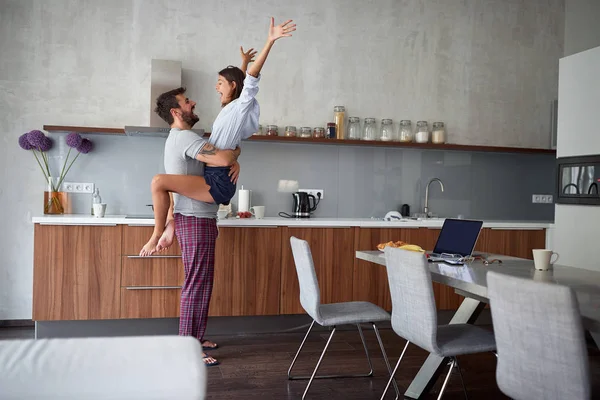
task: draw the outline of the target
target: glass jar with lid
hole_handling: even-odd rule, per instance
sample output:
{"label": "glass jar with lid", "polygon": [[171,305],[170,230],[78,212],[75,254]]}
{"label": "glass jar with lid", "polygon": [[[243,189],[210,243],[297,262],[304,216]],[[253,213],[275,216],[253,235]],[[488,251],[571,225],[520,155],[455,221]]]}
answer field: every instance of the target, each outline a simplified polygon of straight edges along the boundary
{"label": "glass jar with lid", "polygon": [[286,126],[284,136],[287,137],[296,137],[297,135],[297,130],[295,126]]}
{"label": "glass jar with lid", "polygon": [[325,133],[325,129],[322,127],[315,127],[313,131],[313,137],[316,138],[324,138],[326,137]]}
{"label": "glass jar with lid", "polygon": [[415,141],[418,143],[428,143],[429,141],[429,134],[428,125],[427,121],[418,121],[417,124],[416,132],[415,137]]}
{"label": "glass jar with lid", "polygon": [[336,129],[336,138],[339,139],[344,139],[345,137],[344,136],[346,132],[345,127],[345,107],[343,106],[335,106],[334,109],[334,118]]}
{"label": "glass jar with lid", "polygon": [[267,125],[266,132],[266,136],[278,136],[278,126],[276,125]]}
{"label": "glass jar with lid", "polygon": [[375,118],[365,118],[364,123],[363,131],[363,135],[362,139],[364,140],[368,140],[372,141],[377,140],[376,122]]}
{"label": "glass jar with lid", "polygon": [[431,139],[432,143],[438,144],[442,144],[446,142],[446,133],[445,126],[443,122],[435,122],[434,121],[432,130]]}
{"label": "glass jar with lid", "polygon": [[356,140],[360,140],[361,138],[360,123],[360,119],[357,117],[350,117],[349,120],[348,128],[347,139]]}
{"label": "glass jar with lid", "polygon": [[256,132],[252,135],[257,136],[262,136],[263,134],[263,129],[262,125],[259,125],[258,128],[257,132]]}
{"label": "glass jar with lid", "polygon": [[382,119],[381,124],[380,135],[379,140],[384,141],[389,141],[393,140],[393,123],[391,119]]}
{"label": "glass jar with lid", "polygon": [[312,137],[312,131],[311,127],[301,127],[300,130],[300,137],[304,138],[308,138]]}
{"label": "glass jar with lid", "polygon": [[400,123],[398,133],[398,140],[401,142],[411,142],[413,141],[413,137],[412,124],[410,120],[401,120]]}

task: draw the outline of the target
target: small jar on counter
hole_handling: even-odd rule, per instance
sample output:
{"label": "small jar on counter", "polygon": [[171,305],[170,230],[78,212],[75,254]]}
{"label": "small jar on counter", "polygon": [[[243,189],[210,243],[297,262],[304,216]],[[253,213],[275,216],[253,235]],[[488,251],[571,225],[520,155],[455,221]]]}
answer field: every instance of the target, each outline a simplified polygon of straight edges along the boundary
{"label": "small jar on counter", "polygon": [[313,138],[324,138],[326,137],[325,130],[323,127],[315,127],[313,131]]}
{"label": "small jar on counter", "polygon": [[418,121],[417,124],[416,132],[415,137],[415,142],[420,143],[428,143],[429,141],[429,134],[428,125],[427,121]]}
{"label": "small jar on counter", "polygon": [[345,126],[345,107],[343,106],[335,106],[334,109],[334,118],[336,130],[336,138],[339,139],[344,139],[345,131],[346,133]]}
{"label": "small jar on counter", "polygon": [[278,126],[276,125],[267,125],[266,134],[266,136],[278,136]]}
{"label": "small jar on counter", "polygon": [[401,142],[411,142],[413,141],[413,137],[412,124],[410,120],[401,120],[398,132],[398,140]]}
{"label": "small jar on counter", "polygon": [[335,139],[336,137],[336,124],[333,122],[329,122],[331,123],[327,123],[327,131],[326,136],[329,138]]}
{"label": "small jar on counter", "polygon": [[364,120],[363,135],[362,139],[365,140],[373,141],[377,139],[376,125],[376,121],[375,118],[365,118]]}
{"label": "small jar on counter", "polygon": [[284,136],[287,137],[296,137],[297,135],[297,130],[295,126],[286,126]]}
{"label": "small jar on counter", "polygon": [[309,127],[301,127],[300,132],[300,137],[304,138],[308,138],[312,137],[312,129]]}
{"label": "small jar on counter", "polygon": [[357,117],[350,117],[349,120],[348,128],[347,139],[356,140],[360,140],[361,138],[360,123],[360,119]]}
{"label": "small jar on counter", "polygon": [[433,125],[432,134],[431,139],[432,143],[438,144],[442,144],[446,142],[446,132],[445,127],[443,122],[434,122]]}
{"label": "small jar on counter", "polygon": [[253,134],[255,136],[262,136],[263,134],[263,129],[262,125],[259,125],[258,127],[258,131]]}
{"label": "small jar on counter", "polygon": [[384,141],[389,141],[393,140],[393,123],[391,119],[382,119],[381,124],[380,135],[379,140]]}

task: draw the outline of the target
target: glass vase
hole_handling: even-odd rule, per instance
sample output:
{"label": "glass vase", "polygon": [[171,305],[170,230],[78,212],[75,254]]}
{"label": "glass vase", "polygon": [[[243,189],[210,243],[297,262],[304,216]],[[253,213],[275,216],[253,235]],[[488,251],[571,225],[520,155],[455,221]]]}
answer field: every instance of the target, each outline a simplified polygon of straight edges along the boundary
{"label": "glass vase", "polygon": [[64,214],[68,206],[68,193],[61,191],[59,185],[58,187],[59,178],[49,177],[46,191],[44,191],[44,214],[56,214],[54,215]]}

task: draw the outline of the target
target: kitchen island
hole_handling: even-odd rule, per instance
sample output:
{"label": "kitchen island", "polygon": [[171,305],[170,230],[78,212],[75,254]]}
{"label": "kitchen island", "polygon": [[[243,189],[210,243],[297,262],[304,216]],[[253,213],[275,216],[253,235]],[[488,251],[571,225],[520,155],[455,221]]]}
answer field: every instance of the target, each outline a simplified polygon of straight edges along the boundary
{"label": "kitchen island", "polygon": [[[209,312],[210,317],[277,316],[304,313],[299,301],[299,287],[289,242],[291,235],[307,240],[310,244],[317,272],[323,303],[359,300],[370,301],[388,310],[391,306],[385,271],[353,256],[356,250],[375,249],[377,244],[393,240],[400,240],[432,249],[444,219],[388,221],[365,218],[320,218],[302,219],[266,218],[262,219],[226,219],[218,222],[219,234],[216,249],[215,282]],[[97,218],[86,215],[34,216],[34,265],[33,316],[39,337],[52,336],[58,322],[67,323],[92,326],[98,332],[100,322],[121,322],[116,325],[105,324],[101,326],[122,326],[126,320],[127,329],[148,329],[145,324],[155,325],[178,317],[180,288],[183,280],[183,270],[179,247],[176,243],[166,252],[147,258],[138,257],[139,251],[151,233],[154,222],[152,218],[128,218],[122,215]],[[531,259],[531,249],[546,247],[547,234],[552,228],[552,222],[506,221],[485,221],[475,250]],[[455,310],[463,299],[446,286],[435,284],[436,302],[439,310]]]}

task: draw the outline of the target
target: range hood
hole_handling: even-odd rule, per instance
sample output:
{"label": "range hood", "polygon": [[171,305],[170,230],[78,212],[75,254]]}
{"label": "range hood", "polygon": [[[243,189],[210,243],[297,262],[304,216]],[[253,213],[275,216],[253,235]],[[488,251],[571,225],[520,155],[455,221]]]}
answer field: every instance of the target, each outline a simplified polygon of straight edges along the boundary
{"label": "range hood", "polygon": [[[124,126],[125,135],[135,137],[151,137],[164,138],[168,137],[171,127],[162,127],[128,126]],[[205,132],[204,129],[193,129],[191,130],[201,136],[203,136]]]}
{"label": "range hood", "polygon": [[[182,85],[182,62],[180,61],[151,59],[151,63],[150,84],[151,82],[149,105],[149,122],[148,126],[124,126],[125,135],[135,137],[152,137],[165,138],[169,136],[170,128],[167,123],[163,120],[153,111],[156,104],[156,99],[159,95]],[[191,129],[196,133],[202,136],[204,133],[204,129]]]}

